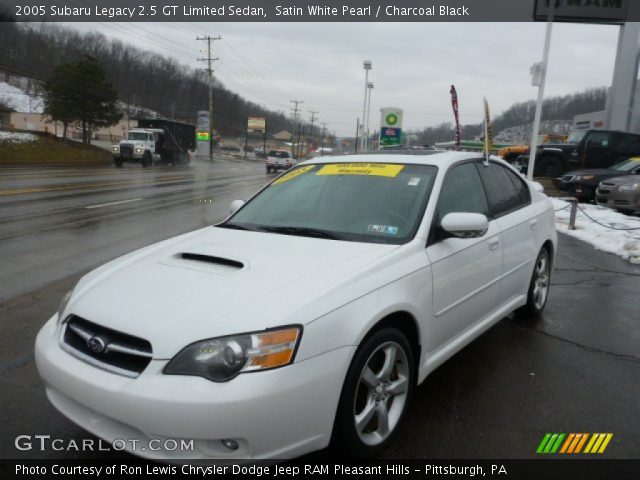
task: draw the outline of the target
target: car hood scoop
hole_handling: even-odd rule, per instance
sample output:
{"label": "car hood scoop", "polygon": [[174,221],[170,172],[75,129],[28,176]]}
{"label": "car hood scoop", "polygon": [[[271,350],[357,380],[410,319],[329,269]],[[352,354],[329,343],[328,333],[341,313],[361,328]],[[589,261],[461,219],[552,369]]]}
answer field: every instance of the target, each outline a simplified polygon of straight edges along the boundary
{"label": "car hood scoop", "polygon": [[159,263],[168,266],[179,267],[209,273],[221,275],[226,275],[234,273],[247,267],[247,262],[225,256],[195,251],[188,251],[175,254]]}

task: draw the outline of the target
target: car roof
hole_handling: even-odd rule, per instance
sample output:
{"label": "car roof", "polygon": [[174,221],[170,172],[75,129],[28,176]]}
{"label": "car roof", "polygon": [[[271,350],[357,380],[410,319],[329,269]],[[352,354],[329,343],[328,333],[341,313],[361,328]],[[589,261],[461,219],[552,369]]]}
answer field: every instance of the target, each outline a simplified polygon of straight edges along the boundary
{"label": "car roof", "polygon": [[[300,163],[300,165],[305,164],[340,163],[386,163],[409,164],[420,164],[447,167],[462,160],[467,160],[483,158],[483,154],[479,152],[439,151],[433,151],[426,150],[422,151],[415,151],[404,153],[379,151],[374,154],[359,154],[335,156],[325,156],[319,157]],[[491,156],[491,160],[501,160],[499,157]]]}

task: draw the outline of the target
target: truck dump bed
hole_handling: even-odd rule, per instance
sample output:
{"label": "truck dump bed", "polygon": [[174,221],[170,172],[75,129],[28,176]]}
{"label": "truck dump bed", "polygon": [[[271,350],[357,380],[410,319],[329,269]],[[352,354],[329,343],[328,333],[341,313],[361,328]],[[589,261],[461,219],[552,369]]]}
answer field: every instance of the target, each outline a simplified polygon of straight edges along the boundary
{"label": "truck dump bed", "polygon": [[140,119],[138,122],[138,127],[143,128],[163,129],[167,133],[163,148],[169,151],[178,151],[195,150],[196,146],[196,127],[190,124],[182,123],[164,119]]}

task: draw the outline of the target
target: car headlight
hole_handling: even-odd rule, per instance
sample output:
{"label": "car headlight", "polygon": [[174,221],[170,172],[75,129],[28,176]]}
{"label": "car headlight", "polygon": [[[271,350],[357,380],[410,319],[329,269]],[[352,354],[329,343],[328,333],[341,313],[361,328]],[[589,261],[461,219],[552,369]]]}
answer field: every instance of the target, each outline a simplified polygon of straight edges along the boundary
{"label": "car headlight", "polygon": [[574,180],[580,181],[589,180],[594,180],[596,176],[592,175],[578,175],[576,176],[575,176]]}
{"label": "car headlight", "polygon": [[235,335],[210,339],[196,342],[182,349],[164,368],[163,373],[175,375],[190,375],[201,376],[215,382],[227,382],[243,372],[263,370],[284,366],[293,362],[300,339],[302,327],[298,326],[290,326],[261,332]]}
{"label": "car headlight", "polygon": [[119,146],[113,146],[112,148],[114,152],[118,152],[119,150]]}
{"label": "car headlight", "polygon": [[63,318],[64,311],[65,311],[74,290],[70,290],[65,294],[60,303],[58,311],[58,319],[57,323],[59,324],[62,322]]}
{"label": "car headlight", "polygon": [[618,187],[618,191],[635,191],[640,189],[640,183],[633,183],[629,184],[625,184],[621,185]]}
{"label": "car headlight", "polygon": [[143,151],[143,149],[141,148],[136,148],[135,151],[137,153],[142,153]]}

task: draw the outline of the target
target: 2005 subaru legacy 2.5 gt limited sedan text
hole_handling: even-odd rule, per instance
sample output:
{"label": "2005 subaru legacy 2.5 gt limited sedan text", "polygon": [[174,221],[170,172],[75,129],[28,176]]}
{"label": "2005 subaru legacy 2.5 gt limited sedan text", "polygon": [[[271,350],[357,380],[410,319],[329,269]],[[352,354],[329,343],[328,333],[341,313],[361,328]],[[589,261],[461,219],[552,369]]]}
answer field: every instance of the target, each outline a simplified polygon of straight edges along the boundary
{"label": "2005 subaru legacy 2.5 gt limited sedan text", "polygon": [[59,310],[44,326],[36,339],[36,361],[51,403],[71,420],[107,441],[123,438],[140,438],[140,446],[154,438],[193,439],[193,451],[137,450],[133,453],[154,458],[290,458],[336,443],[351,456],[372,456],[388,444],[402,419],[415,387],[435,368],[516,308],[538,316],[545,306],[556,245],[553,208],[548,198],[499,158],[484,162],[476,153],[424,152],[417,155],[395,154],[325,157],[304,163],[276,178],[247,202],[233,201],[230,216],[223,222],[140,249],[89,272],[64,299]]}

